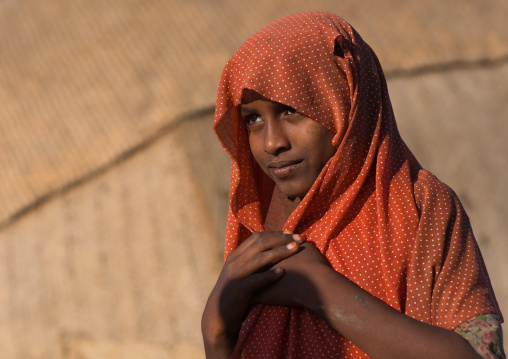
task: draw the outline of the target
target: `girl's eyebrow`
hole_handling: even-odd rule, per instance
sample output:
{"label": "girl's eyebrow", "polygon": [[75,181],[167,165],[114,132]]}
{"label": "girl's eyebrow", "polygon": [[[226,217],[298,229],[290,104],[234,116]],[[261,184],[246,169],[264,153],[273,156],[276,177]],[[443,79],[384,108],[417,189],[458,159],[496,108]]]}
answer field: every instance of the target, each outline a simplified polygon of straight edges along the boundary
{"label": "girl's eyebrow", "polygon": [[241,112],[252,113],[256,113],[257,111],[251,108],[242,106],[241,105],[240,110]]}

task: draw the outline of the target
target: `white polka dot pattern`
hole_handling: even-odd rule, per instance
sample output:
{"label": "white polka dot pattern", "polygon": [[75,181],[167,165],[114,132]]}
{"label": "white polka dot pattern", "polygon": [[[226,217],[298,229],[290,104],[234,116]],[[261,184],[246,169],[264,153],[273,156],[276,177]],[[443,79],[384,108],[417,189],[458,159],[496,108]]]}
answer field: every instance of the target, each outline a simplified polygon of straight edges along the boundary
{"label": "white polka dot pattern", "polygon": [[[328,162],[310,190],[285,224],[285,228],[301,233],[324,253],[335,270],[392,307],[420,321],[451,329],[470,318],[482,313],[500,314],[481,255],[473,236],[467,216],[453,191],[420,166],[400,138],[395,122],[382,70],[374,53],[349,24],[335,15],[325,12],[309,12],[286,17],[263,28],[244,43],[226,65],[219,85],[214,126],[217,136],[232,159],[230,206],[226,242],[226,256],[253,232],[263,230],[262,208],[267,208],[271,195],[269,181],[251,157],[245,125],[238,114],[243,89],[254,90],[265,97],[292,107],[335,132],[333,143],[339,150]],[[258,306],[251,311],[243,324],[234,357],[252,358],[367,358],[363,352],[308,311],[297,308]],[[336,42],[343,49],[344,57],[333,55]]]}

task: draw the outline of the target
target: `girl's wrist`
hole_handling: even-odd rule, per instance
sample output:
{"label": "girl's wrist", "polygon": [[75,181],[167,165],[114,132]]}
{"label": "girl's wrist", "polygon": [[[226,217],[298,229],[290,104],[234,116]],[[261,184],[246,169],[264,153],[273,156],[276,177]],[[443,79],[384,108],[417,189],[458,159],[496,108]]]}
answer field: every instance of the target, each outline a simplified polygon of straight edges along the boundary
{"label": "girl's wrist", "polygon": [[[342,275],[334,271],[333,268],[327,265],[317,265],[312,271],[314,280],[310,283],[310,288],[302,288],[302,296],[301,297],[303,306],[317,316],[322,317],[325,309],[325,306],[323,300],[327,292],[331,290],[331,283],[337,285],[337,276],[343,277]],[[330,282],[331,277],[335,281]]]}
{"label": "girl's wrist", "polygon": [[238,336],[238,330],[228,327],[224,322],[220,316],[216,315],[214,310],[210,310],[210,305],[213,309],[212,303],[208,303],[202,318],[201,328],[205,350],[206,356],[208,358],[215,358],[219,357],[224,358],[229,358],[234,350]]}
{"label": "girl's wrist", "polygon": [[211,326],[207,328],[202,328],[202,332],[205,351],[207,357],[214,358],[220,357],[222,358],[226,358],[230,357],[233,351],[236,344],[237,339],[237,335],[231,334],[215,326]]}

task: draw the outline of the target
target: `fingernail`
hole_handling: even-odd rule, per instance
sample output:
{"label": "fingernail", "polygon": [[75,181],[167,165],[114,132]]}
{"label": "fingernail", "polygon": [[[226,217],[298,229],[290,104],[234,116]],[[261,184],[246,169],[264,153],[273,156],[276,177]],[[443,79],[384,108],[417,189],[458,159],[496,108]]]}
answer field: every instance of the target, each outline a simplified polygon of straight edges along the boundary
{"label": "fingernail", "polygon": [[293,232],[294,231],[290,230],[287,229],[282,232],[285,234],[292,234]]}
{"label": "fingernail", "polygon": [[289,249],[290,250],[295,248],[296,246],[296,242],[292,242],[286,246],[288,250]]}
{"label": "fingernail", "polygon": [[292,236],[294,240],[300,243],[301,242],[303,242],[303,237],[301,235],[297,234],[293,234]]}

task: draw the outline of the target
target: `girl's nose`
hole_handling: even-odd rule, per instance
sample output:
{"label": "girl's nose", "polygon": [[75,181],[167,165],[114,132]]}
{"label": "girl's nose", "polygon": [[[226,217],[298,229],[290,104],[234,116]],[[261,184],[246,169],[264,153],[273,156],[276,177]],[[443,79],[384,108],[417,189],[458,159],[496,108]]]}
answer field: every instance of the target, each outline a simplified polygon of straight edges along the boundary
{"label": "girl's nose", "polygon": [[279,119],[275,119],[271,120],[267,120],[266,122],[264,138],[264,151],[272,155],[276,156],[285,151],[290,149],[290,142],[283,125]]}

